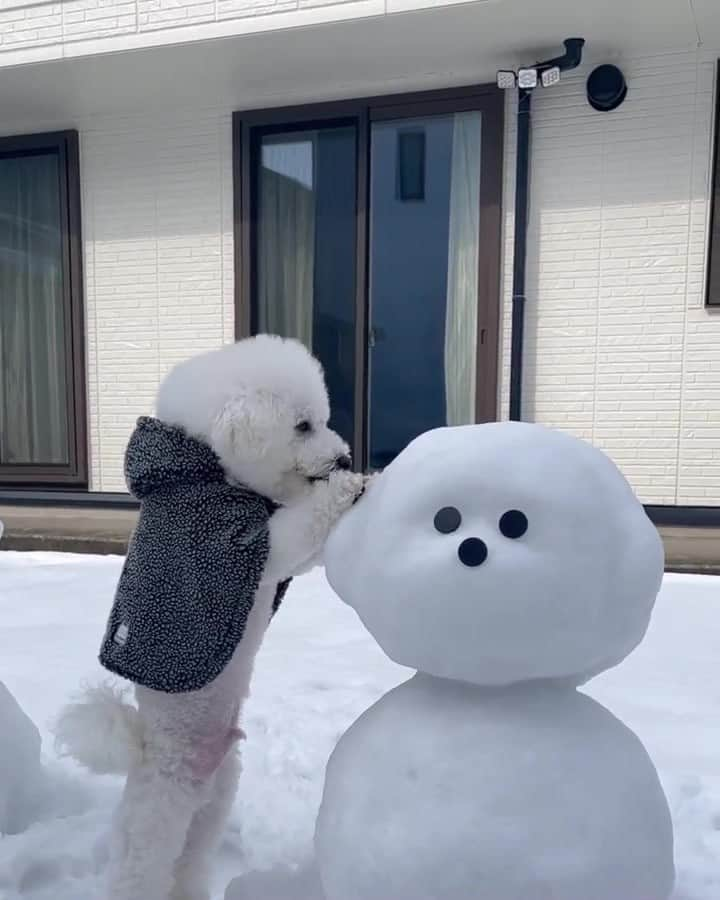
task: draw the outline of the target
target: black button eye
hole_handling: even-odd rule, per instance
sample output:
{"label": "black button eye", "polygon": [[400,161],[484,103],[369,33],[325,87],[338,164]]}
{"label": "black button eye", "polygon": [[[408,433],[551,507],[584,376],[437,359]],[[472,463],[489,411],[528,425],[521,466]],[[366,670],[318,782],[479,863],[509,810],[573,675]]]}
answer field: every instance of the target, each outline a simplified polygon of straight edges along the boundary
{"label": "black button eye", "polygon": [[460,526],[462,522],[462,517],[459,511],[454,507],[445,507],[438,511],[434,518],[434,526],[437,531],[443,534],[449,534],[455,532]]}
{"label": "black button eye", "polygon": [[459,559],[466,567],[477,567],[483,564],[487,558],[488,554],[488,550],[486,544],[481,539],[475,538],[468,538],[461,543],[458,552]]}
{"label": "black button eye", "polygon": [[312,423],[307,420],[303,420],[297,424],[295,429],[298,434],[308,434],[312,432],[313,428]]}
{"label": "black button eye", "polygon": [[504,513],[499,521],[499,529],[502,535],[511,539],[517,539],[523,536],[527,532],[529,525],[528,520],[525,514],[518,510],[511,510]]}

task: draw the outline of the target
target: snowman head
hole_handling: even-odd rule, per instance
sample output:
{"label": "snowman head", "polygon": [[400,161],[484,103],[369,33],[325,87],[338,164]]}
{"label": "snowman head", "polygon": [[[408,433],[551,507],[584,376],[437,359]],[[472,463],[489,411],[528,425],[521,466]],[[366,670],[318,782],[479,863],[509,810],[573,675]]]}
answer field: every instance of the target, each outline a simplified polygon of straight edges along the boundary
{"label": "snowman head", "polygon": [[621,661],[643,638],[662,579],[664,558],[660,537],[622,474],[605,454],[575,437],[532,424],[507,422],[435,430],[418,437],[371,485],[365,496],[335,527],[326,548],[327,575],[334,590],[352,607],[387,654],[398,663],[437,676],[491,686],[533,679],[560,679],[580,683]]}

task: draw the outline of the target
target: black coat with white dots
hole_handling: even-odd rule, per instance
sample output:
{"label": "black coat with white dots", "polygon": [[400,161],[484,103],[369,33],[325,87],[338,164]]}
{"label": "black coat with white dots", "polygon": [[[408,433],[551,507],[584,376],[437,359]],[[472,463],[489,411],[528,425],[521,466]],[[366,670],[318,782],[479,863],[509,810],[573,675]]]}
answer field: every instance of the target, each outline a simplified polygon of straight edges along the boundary
{"label": "black coat with white dots", "polygon": [[[200,689],[216,678],[228,663],[242,638],[269,553],[269,520],[277,508],[271,501],[245,488],[229,484],[215,453],[205,444],[155,419],[141,418],[126,451],[126,477],[131,493],[141,501],[140,516],[120,579],[100,653],[100,663],[109,670],[137,684],[168,693],[188,692]],[[273,608],[275,613],[288,586],[288,581],[278,585]]]}

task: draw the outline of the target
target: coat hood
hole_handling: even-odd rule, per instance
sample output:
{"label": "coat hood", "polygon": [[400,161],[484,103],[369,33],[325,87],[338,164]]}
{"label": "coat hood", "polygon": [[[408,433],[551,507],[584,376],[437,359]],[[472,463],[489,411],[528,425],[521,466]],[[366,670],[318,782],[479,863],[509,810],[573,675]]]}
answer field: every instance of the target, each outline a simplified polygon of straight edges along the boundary
{"label": "coat hood", "polygon": [[217,456],[209,446],[198,440],[189,436],[181,429],[166,424],[155,418],[145,417],[139,419],[127,447],[125,459],[125,476],[130,493],[140,499],[162,489],[182,485],[218,483],[226,481],[226,476]]}

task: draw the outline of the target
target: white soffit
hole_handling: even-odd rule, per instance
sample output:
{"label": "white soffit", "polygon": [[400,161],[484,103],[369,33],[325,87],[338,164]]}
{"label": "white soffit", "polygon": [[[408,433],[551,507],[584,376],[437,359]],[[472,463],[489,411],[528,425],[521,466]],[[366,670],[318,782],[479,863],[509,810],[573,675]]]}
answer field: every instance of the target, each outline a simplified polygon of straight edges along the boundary
{"label": "white soffit", "polygon": [[[631,53],[641,54],[696,48],[698,41],[695,19],[686,0],[484,0],[470,3],[433,3],[433,8],[332,24],[72,59],[2,69],[0,105],[4,133],[35,121],[67,123],[82,116],[197,106],[243,109],[495,80],[495,70],[563,53],[562,39],[577,36],[586,38],[586,63]],[[720,13],[711,9],[719,0],[692,0],[716,30],[720,48]],[[397,0],[416,3],[425,0]]]}

